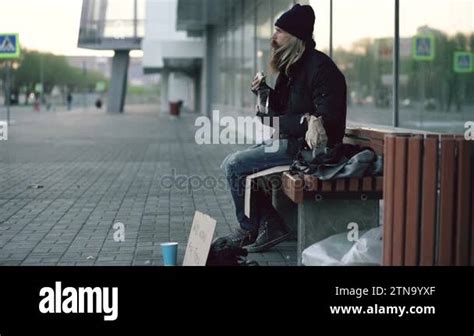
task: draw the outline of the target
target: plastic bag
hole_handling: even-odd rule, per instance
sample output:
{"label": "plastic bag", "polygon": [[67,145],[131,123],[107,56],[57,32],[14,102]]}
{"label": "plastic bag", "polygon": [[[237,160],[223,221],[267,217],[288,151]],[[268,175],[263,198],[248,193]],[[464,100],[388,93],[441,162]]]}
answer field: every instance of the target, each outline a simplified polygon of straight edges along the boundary
{"label": "plastic bag", "polygon": [[306,266],[343,266],[341,260],[344,256],[351,248],[354,243],[349,241],[347,238],[347,233],[336,234],[310,246],[303,251],[302,256],[302,264]]}
{"label": "plastic bag", "polygon": [[382,260],[382,232],[381,227],[377,227],[368,231],[360,237],[360,238],[348,252],[344,256],[341,261],[345,265],[354,265],[361,264],[368,265],[366,264],[380,265]]}
{"label": "plastic bag", "polygon": [[361,231],[359,240],[355,243],[348,240],[346,232],[331,236],[319,242],[312,245],[304,250],[302,254],[302,264],[306,266],[338,266],[361,265],[381,265],[382,251],[382,236],[381,226],[367,231]]}

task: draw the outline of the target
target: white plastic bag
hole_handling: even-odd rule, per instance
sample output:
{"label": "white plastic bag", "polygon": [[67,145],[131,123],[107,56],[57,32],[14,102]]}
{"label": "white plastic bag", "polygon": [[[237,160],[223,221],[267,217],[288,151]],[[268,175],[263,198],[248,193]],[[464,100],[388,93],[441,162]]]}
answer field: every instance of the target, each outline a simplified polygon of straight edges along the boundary
{"label": "white plastic bag", "polygon": [[361,231],[359,240],[355,243],[348,240],[347,233],[336,234],[310,246],[303,251],[302,256],[302,264],[306,266],[337,266],[360,265],[381,265],[382,251],[382,236],[381,226],[367,231]]}
{"label": "white plastic bag", "polygon": [[381,227],[377,227],[368,231],[360,237],[360,238],[348,252],[344,256],[340,261],[345,265],[365,265],[369,264],[376,265],[381,265],[382,259],[382,232]]}
{"label": "white plastic bag", "polygon": [[341,233],[329,237],[321,241],[310,246],[303,251],[302,256],[302,264],[306,266],[342,266],[341,258],[351,249],[353,242],[350,242],[347,238],[347,233]]}

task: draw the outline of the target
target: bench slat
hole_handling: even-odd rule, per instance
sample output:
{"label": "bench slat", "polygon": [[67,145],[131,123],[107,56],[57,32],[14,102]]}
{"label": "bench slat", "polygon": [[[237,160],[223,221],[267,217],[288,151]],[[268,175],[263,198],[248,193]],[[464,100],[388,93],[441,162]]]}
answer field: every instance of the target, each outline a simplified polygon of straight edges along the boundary
{"label": "bench slat", "polygon": [[322,184],[321,190],[324,192],[330,192],[334,189],[332,189],[333,184],[332,181],[323,181]]}
{"label": "bench slat", "polygon": [[384,141],[385,136],[386,132],[382,131],[379,131],[371,129],[353,128],[355,129],[348,129],[346,130],[346,134],[355,136],[368,139],[377,139],[383,141]]}
{"label": "bench slat", "polygon": [[383,265],[388,266],[392,266],[393,220],[393,208],[394,170],[395,136],[387,136],[385,139],[385,156],[383,188],[384,208],[384,219],[383,242]]}
{"label": "bench slat", "polygon": [[379,176],[375,177],[375,190],[378,191],[383,191],[383,186],[384,180],[383,176]]}
{"label": "bench slat", "polygon": [[304,189],[307,191],[317,191],[321,190],[321,185],[320,187],[321,181],[311,175],[304,175]]}
{"label": "bench slat", "polygon": [[303,193],[304,183],[303,179],[296,175],[292,175],[288,172],[284,172],[282,178],[282,184],[284,193],[295,203],[299,204],[303,202],[304,195]]}
{"label": "bench slat", "polygon": [[456,139],[457,150],[458,154],[457,185],[457,190],[456,195],[457,203],[456,216],[457,220],[456,227],[455,261],[457,266],[465,266],[469,265],[470,254],[469,245],[470,223],[469,219],[470,209],[469,207],[470,201],[471,174],[472,170],[470,156],[470,148],[467,142],[463,139]]}
{"label": "bench slat", "polygon": [[352,178],[350,179],[349,180],[349,191],[354,192],[360,191],[359,190],[360,179],[356,178]]}
{"label": "bench slat", "polygon": [[423,140],[421,136],[416,136],[409,139],[408,144],[408,158],[407,191],[407,204],[405,246],[405,259],[404,264],[407,266],[416,266],[418,263],[418,246],[420,225],[419,221],[420,215],[420,205],[421,173],[421,163],[422,157],[421,152]]}
{"label": "bench slat", "polygon": [[406,200],[406,181],[407,173],[406,169],[407,165],[407,147],[408,139],[404,137],[397,137],[395,140],[395,163],[394,161],[396,180],[394,186],[394,198],[393,229],[393,257],[392,264],[395,266],[402,266],[404,262],[405,240],[405,234],[406,210],[405,206]]}
{"label": "bench slat", "polygon": [[374,189],[373,186],[373,178],[371,177],[364,177],[362,180],[362,190],[365,191],[372,191]]}
{"label": "bench slat", "polygon": [[453,252],[454,246],[454,200],[455,192],[454,188],[455,178],[455,142],[453,136],[442,136],[441,140],[440,183],[440,231],[439,242],[440,242],[438,259],[437,264],[443,266],[448,266],[453,264],[454,258]]}
{"label": "bench slat", "polygon": [[346,182],[345,184],[346,180],[344,179],[340,179],[336,180],[336,192],[339,192],[347,190],[346,187]]}
{"label": "bench slat", "polygon": [[384,142],[379,140],[368,139],[355,137],[346,136],[345,140],[344,138],[344,143],[355,145],[358,145],[362,147],[370,147],[379,155],[383,155],[384,146]]}
{"label": "bench slat", "polygon": [[438,136],[428,136],[424,141],[424,151],[422,171],[423,171],[421,210],[421,228],[420,251],[420,266],[433,266],[434,264],[435,253],[436,217],[436,199],[437,177],[438,155]]}

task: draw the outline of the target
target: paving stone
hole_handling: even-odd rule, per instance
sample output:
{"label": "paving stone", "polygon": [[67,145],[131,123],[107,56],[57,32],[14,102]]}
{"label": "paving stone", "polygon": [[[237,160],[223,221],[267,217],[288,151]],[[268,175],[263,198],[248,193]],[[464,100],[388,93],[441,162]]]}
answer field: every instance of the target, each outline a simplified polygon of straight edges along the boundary
{"label": "paving stone", "polygon": [[[124,115],[117,119],[99,110],[64,111],[36,114],[24,107],[12,107],[16,122],[11,132],[11,138],[0,145],[0,181],[2,185],[0,192],[0,265],[119,266],[133,265],[146,266],[162,266],[160,243],[171,240],[179,242],[179,257],[181,263],[195,210],[207,213],[217,220],[216,236],[228,234],[231,228],[237,226],[232,200],[220,164],[227,154],[247,146],[198,146],[194,140],[194,115],[184,113],[178,122],[159,115],[154,106],[127,106]],[[257,258],[265,265],[281,265],[296,264],[296,242],[286,242]],[[190,188],[188,184],[177,186],[174,179],[172,188],[167,189],[161,184],[163,177],[175,178],[182,175],[189,181],[190,175],[205,180],[209,175],[218,182],[214,188],[203,186]],[[114,225],[119,222],[124,224],[125,242],[114,242]],[[43,185],[40,189],[26,188],[31,184]],[[3,155],[7,152],[15,155]]]}

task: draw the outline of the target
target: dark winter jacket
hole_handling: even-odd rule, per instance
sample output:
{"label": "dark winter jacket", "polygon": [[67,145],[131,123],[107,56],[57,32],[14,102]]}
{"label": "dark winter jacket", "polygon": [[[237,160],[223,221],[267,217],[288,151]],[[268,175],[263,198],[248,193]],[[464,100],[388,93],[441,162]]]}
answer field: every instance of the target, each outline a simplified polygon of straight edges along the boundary
{"label": "dark winter jacket", "polygon": [[301,123],[302,116],[308,113],[317,116],[322,116],[323,122],[328,138],[328,146],[332,147],[342,142],[345,132],[346,123],[347,91],[345,77],[331,59],[323,53],[313,48],[308,48],[300,60],[291,68],[289,77],[280,72],[276,82],[275,89],[270,91],[269,107],[270,115],[279,117],[279,133],[289,138],[289,154],[293,155],[297,153],[304,141],[307,125],[306,121]]}

